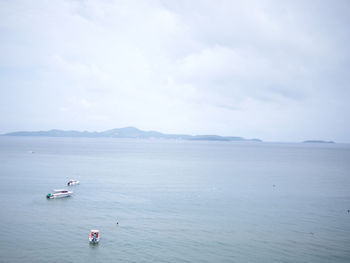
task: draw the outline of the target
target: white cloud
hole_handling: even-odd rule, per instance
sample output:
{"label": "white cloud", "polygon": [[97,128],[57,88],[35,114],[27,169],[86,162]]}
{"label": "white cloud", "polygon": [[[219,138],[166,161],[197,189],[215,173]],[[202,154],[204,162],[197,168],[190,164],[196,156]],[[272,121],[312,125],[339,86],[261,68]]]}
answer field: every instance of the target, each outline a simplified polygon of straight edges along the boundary
{"label": "white cloud", "polygon": [[[349,111],[349,77],[346,70],[349,66],[349,51],[346,44],[349,40],[349,4],[345,1],[339,1],[335,4],[329,1],[311,2],[286,1],[282,3],[266,1],[160,1],[49,1],[39,0],[34,3],[25,1],[1,1],[0,6],[0,59],[1,72],[0,81],[2,93],[0,123],[5,131],[21,129],[36,129],[55,128],[101,130],[116,127],[133,125],[146,129],[156,129],[167,132],[210,133],[238,135],[273,140],[300,140],[311,137],[316,133],[328,139],[349,141],[349,122],[345,112]],[[334,129],[335,119],[342,123],[344,129]],[[31,116],[38,116],[39,121],[28,122]],[[23,118],[20,113],[24,108],[29,109]],[[59,121],[51,122],[57,114]]]}
{"label": "white cloud", "polygon": [[65,106],[61,107],[60,106],[59,111],[64,112],[69,112],[70,109],[67,107],[63,107]]}

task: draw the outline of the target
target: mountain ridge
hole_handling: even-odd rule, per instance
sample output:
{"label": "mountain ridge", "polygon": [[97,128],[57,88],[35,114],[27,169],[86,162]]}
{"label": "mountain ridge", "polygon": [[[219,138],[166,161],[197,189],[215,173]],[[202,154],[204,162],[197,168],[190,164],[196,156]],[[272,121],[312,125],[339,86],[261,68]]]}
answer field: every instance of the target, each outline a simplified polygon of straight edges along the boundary
{"label": "mountain ridge", "polygon": [[53,129],[45,131],[20,131],[3,134],[2,136],[28,136],[51,137],[77,137],[100,138],[133,138],[150,139],[152,138],[167,139],[198,140],[211,141],[248,141],[261,142],[262,140],[254,138],[252,139],[247,139],[242,137],[232,136],[206,135],[198,135],[176,134],[167,134],[156,131],[144,131],[134,127],[129,126],[129,127],[120,128],[116,128],[100,132],[96,132],[69,130],[65,130]]}

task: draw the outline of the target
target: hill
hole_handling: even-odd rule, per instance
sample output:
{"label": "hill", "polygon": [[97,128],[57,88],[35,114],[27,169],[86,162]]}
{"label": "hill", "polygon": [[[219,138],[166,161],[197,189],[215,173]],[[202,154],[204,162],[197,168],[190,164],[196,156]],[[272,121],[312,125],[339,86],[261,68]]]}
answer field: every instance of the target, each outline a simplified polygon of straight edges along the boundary
{"label": "hill", "polygon": [[234,137],[230,136],[228,137],[216,135],[197,135],[175,134],[166,134],[155,131],[143,131],[134,127],[125,127],[123,128],[119,128],[98,132],[81,131],[67,130],[69,131],[55,129],[46,131],[21,131],[4,134],[2,135],[7,136],[33,136],[56,137],[72,137],[109,138],[137,138],[148,139],[152,138],[167,139],[198,140],[205,141],[250,141],[261,142],[261,139],[246,139],[242,137]]}

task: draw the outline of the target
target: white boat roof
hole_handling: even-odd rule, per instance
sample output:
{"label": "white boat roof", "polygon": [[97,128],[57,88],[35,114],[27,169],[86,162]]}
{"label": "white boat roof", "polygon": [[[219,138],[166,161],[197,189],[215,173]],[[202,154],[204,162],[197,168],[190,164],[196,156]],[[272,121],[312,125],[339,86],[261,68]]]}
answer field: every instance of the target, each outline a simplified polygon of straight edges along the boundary
{"label": "white boat roof", "polygon": [[66,189],[54,189],[54,192],[68,192],[68,190]]}
{"label": "white boat roof", "polygon": [[99,230],[92,230],[89,232],[99,232]]}

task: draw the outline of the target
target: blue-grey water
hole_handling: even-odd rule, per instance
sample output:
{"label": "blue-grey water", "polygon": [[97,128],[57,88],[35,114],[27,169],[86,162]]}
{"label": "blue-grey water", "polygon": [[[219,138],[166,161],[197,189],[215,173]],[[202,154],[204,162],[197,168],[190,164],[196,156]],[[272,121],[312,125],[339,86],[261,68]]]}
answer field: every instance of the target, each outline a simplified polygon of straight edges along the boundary
{"label": "blue-grey water", "polygon": [[[68,138],[0,137],[0,226],[0,262],[269,262],[350,262],[350,194],[350,144],[304,144],[188,141]],[[48,200],[44,197],[54,188],[67,188],[66,183],[70,178],[81,180],[81,185],[71,187],[75,195],[62,199]],[[102,232],[100,244],[92,246],[88,241],[89,229],[98,229]]]}

